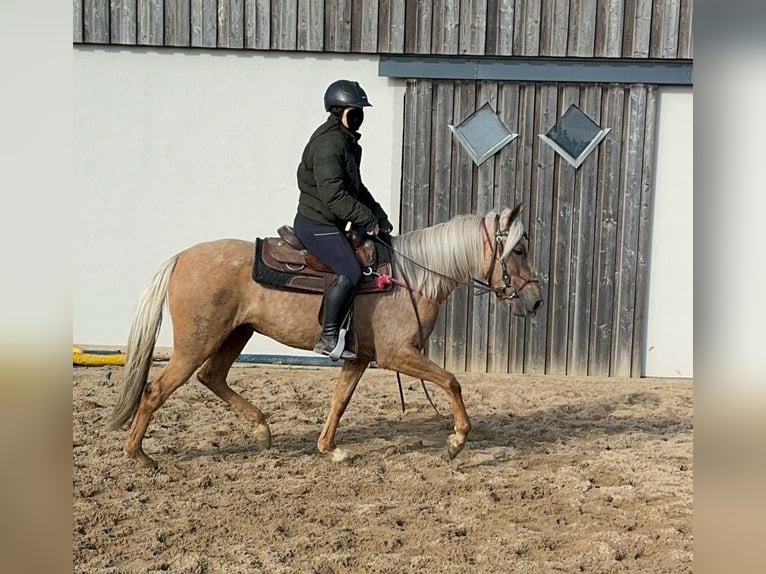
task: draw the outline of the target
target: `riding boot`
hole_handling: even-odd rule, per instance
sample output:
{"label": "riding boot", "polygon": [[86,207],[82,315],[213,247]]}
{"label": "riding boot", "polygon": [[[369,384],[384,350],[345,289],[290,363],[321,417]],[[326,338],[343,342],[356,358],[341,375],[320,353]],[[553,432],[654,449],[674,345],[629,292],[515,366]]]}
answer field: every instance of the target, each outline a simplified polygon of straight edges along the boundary
{"label": "riding boot", "polygon": [[[323,301],[324,307],[322,332],[313,350],[317,353],[329,356],[338,344],[339,334],[342,324],[347,315],[353,300],[355,288],[350,279],[343,275],[338,275],[325,292]],[[353,352],[344,350],[339,358],[353,360],[357,357]]]}

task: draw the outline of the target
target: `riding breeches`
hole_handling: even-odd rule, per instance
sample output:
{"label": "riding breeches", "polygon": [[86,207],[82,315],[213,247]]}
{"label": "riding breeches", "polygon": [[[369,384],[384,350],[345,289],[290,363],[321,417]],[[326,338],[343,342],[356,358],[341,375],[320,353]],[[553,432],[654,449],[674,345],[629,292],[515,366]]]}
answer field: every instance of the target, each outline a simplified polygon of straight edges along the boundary
{"label": "riding breeches", "polygon": [[328,267],[337,275],[343,275],[349,278],[354,286],[358,285],[362,275],[361,265],[342,230],[331,224],[321,223],[297,213],[294,220],[294,231],[307,250]]}

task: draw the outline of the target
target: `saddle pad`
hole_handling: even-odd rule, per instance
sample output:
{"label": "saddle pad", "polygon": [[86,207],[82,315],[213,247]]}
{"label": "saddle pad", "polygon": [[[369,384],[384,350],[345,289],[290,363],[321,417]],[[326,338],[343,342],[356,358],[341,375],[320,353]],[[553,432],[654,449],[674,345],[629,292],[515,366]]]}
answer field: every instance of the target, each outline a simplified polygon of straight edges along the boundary
{"label": "saddle pad", "polygon": [[[334,278],[336,274],[317,271],[307,267],[298,271],[294,271],[286,267],[282,269],[277,269],[272,260],[269,265],[264,262],[264,249],[267,242],[263,239],[255,238],[255,254],[252,275],[253,280],[262,285],[282,290],[324,294],[325,288]],[[360,294],[389,291],[393,288],[393,284],[387,284],[382,288],[378,286],[377,276],[363,276],[362,280],[356,290],[356,294]],[[391,275],[391,263],[386,263],[377,267],[377,273],[384,275]]]}

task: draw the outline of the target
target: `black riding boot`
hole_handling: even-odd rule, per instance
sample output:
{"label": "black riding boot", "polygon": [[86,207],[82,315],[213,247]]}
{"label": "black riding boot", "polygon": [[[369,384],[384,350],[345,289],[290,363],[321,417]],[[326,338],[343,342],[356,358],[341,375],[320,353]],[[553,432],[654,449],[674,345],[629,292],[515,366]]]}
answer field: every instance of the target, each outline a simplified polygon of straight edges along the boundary
{"label": "black riding boot", "polygon": [[[323,331],[313,350],[328,357],[338,344],[339,331],[353,301],[355,287],[349,278],[343,275],[338,275],[328,288],[324,296]],[[353,352],[344,350],[339,358],[355,360],[356,356]]]}

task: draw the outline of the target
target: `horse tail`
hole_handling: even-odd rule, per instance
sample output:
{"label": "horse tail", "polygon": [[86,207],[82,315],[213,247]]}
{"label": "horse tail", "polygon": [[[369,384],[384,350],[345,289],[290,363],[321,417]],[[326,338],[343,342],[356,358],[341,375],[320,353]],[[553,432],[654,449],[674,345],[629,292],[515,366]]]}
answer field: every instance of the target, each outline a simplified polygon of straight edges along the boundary
{"label": "horse tail", "polygon": [[140,294],[132,322],[127,345],[124,381],[122,391],[107,426],[112,430],[119,428],[133,417],[138,408],[152,362],[153,352],[162,322],[163,307],[167,294],[169,280],[173,272],[178,256],[174,255],[161,266],[145,286]]}

